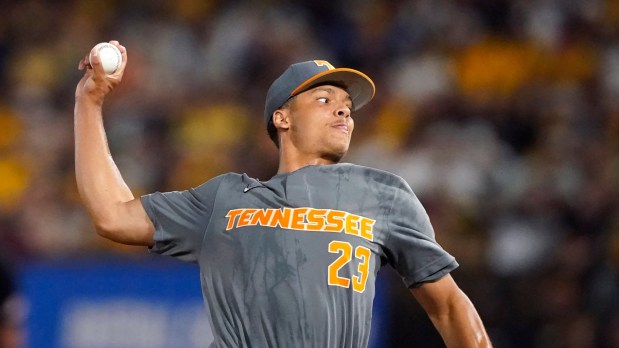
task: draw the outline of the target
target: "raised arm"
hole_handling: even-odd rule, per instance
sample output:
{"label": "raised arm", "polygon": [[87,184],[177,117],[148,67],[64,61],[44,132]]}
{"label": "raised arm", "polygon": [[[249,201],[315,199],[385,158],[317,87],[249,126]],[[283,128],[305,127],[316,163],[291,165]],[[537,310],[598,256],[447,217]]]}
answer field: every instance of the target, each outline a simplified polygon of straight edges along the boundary
{"label": "raised arm", "polygon": [[103,123],[102,108],[105,96],[120,83],[127,61],[127,50],[116,41],[109,41],[121,50],[123,61],[121,67],[112,75],[106,75],[96,54],[90,62],[88,55],[79,62],[79,69],[86,71],[76,88],[74,116],[75,144],[75,165],[77,184],[80,196],[95,225],[98,234],[104,237],[124,244],[149,246],[153,244],[154,227],[147,215],[139,199],[134,196],[124,181],[110,153]]}
{"label": "raised arm", "polygon": [[451,275],[447,275],[433,282],[423,283],[420,287],[411,288],[411,292],[427,313],[442,337],[447,347],[452,348],[456,347],[461,348],[466,348],[491,347],[491,343],[480,318],[476,310],[470,300],[459,288],[456,284]]}

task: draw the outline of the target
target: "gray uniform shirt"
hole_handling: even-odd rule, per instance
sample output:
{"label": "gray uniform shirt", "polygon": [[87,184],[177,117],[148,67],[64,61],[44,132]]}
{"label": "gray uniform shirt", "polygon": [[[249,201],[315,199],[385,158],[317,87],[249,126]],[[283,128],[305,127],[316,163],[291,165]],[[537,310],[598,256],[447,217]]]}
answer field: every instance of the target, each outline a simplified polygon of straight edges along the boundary
{"label": "gray uniform shirt", "polygon": [[433,230],[426,212],[408,185],[400,177],[380,170],[349,164],[336,164],[323,166],[308,166],[291,173],[277,175],[268,181],[262,182],[240,174],[230,173],[216,177],[196,188],[180,192],[156,193],[142,197],[142,202],[155,227],[155,242],[150,251],[199,264],[202,289],[215,339],[211,347],[366,347],[369,336],[376,276],[381,264],[390,264],[401,276],[406,286],[410,287],[439,278],[456,268],[458,263],[436,243]]}

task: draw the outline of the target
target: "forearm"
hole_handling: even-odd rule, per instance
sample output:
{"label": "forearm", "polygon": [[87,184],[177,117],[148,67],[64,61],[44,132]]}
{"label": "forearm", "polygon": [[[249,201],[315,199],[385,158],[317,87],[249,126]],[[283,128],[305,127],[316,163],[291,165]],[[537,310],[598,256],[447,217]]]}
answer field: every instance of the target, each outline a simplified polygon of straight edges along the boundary
{"label": "forearm", "polygon": [[453,294],[453,298],[448,303],[447,308],[439,314],[434,315],[430,315],[431,320],[441,335],[447,347],[451,348],[456,347],[472,347],[491,347],[491,344],[479,315],[468,297],[462,291],[458,290]]}
{"label": "forearm", "polygon": [[124,181],[110,153],[103,124],[101,105],[86,98],[76,99],[74,124],[75,130],[75,167],[78,190],[84,204],[97,228],[106,228],[112,223],[115,215],[114,211],[120,205],[134,199],[134,196]]}

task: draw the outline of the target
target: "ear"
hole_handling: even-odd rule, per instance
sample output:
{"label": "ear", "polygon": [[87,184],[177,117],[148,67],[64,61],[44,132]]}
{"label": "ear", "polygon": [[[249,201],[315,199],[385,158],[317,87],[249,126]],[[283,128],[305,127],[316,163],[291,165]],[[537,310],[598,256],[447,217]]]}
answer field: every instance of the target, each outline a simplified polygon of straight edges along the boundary
{"label": "ear", "polygon": [[290,117],[289,119],[290,114],[288,109],[279,109],[274,112],[273,117],[273,123],[276,128],[277,129],[281,129],[286,130],[290,128]]}

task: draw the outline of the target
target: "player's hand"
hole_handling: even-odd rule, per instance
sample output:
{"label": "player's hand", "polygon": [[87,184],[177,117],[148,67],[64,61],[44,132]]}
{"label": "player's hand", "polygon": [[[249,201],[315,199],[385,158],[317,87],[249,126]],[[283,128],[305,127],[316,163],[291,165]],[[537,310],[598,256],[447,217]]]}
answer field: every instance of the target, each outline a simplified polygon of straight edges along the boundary
{"label": "player's hand", "polygon": [[[101,106],[106,95],[120,83],[127,63],[127,51],[125,47],[121,45],[115,39],[109,42],[114,45],[120,50],[122,57],[122,61],[120,66],[114,74],[108,75],[104,72],[101,62],[94,47],[84,58],[79,61],[78,70],[85,70],[85,74],[79,82],[75,93],[76,101],[89,101]],[[92,61],[90,60],[91,54],[92,52]]]}

